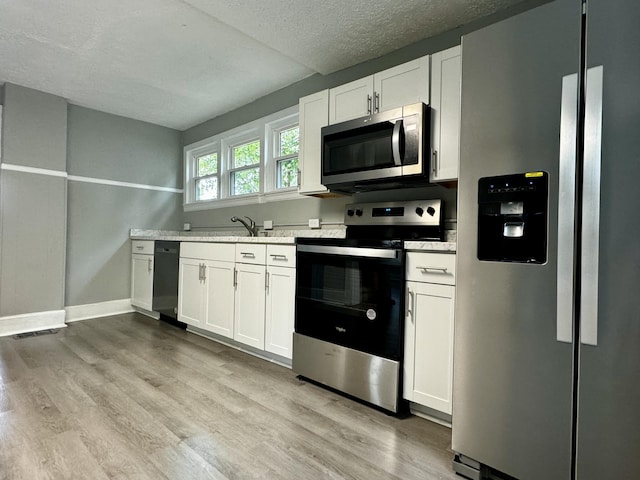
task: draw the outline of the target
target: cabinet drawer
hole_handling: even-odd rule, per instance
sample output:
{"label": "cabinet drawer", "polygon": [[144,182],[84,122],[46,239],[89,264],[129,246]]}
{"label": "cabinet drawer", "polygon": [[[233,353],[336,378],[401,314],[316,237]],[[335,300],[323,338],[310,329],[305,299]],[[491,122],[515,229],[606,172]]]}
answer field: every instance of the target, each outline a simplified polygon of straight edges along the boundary
{"label": "cabinet drawer", "polygon": [[132,240],[132,253],[145,254],[154,254],[154,240]]}
{"label": "cabinet drawer", "polygon": [[272,266],[295,267],[296,263],[296,248],[292,245],[267,245],[267,265]]}
{"label": "cabinet drawer", "polygon": [[181,244],[180,256],[183,258],[191,258],[196,259],[233,262],[235,251],[235,244],[231,243],[209,243],[183,242]]}
{"label": "cabinet drawer", "polygon": [[443,253],[419,252],[407,252],[407,264],[406,280],[450,285],[455,285],[455,254]]}
{"label": "cabinet drawer", "polygon": [[266,244],[254,244],[238,243],[235,247],[235,261],[238,263],[244,263],[266,265]]}

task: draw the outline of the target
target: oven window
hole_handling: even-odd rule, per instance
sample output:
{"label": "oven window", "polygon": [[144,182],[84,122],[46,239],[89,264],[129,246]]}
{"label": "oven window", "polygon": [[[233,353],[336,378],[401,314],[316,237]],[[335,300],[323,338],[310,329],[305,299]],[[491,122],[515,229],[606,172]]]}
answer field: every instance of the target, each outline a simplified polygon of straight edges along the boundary
{"label": "oven window", "polygon": [[399,359],[401,352],[402,325],[404,270],[404,259],[383,259],[298,252],[296,304],[296,332],[316,338],[388,358]]}

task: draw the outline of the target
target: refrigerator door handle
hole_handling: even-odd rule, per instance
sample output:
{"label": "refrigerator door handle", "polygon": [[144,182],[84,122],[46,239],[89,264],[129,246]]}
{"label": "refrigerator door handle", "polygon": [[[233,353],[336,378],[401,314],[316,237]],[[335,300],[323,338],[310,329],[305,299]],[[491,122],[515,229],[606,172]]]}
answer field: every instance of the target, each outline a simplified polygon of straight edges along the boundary
{"label": "refrigerator door handle", "polygon": [[599,255],[600,212],[601,147],[602,143],[603,71],[603,66],[598,66],[587,69],[585,107],[583,193],[581,278],[580,321],[580,339],[583,344],[597,346],[598,334],[598,277]]}
{"label": "refrigerator door handle", "polygon": [[576,150],[578,93],[578,74],[571,74],[562,78],[559,162],[558,237],[557,262],[557,311],[556,338],[558,342],[573,343],[574,293],[574,239],[575,215]]}

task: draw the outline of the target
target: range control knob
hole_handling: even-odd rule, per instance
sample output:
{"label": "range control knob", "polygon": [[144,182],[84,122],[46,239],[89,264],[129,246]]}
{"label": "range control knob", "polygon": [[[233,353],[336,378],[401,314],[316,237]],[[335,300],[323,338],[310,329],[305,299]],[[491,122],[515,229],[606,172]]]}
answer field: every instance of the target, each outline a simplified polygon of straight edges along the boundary
{"label": "range control knob", "polygon": [[350,209],[347,210],[347,215],[351,217],[354,215],[354,210]]}
{"label": "range control knob", "polygon": [[360,217],[361,216],[363,215],[363,210],[358,208],[358,209],[355,210],[355,214]]}
{"label": "range control knob", "polygon": [[427,213],[431,216],[435,216],[433,215],[437,212],[436,211],[433,207],[428,207],[427,209]]}
{"label": "range control knob", "polygon": [[422,217],[424,211],[422,207],[416,207],[415,212],[418,216]]}

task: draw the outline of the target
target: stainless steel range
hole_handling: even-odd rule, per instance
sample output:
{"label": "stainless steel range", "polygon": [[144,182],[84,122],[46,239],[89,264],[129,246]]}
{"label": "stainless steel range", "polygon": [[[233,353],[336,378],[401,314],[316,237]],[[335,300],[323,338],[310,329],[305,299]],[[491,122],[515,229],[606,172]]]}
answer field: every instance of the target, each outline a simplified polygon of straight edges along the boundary
{"label": "stainless steel range", "polygon": [[340,391],[391,412],[400,413],[407,407],[401,396],[405,293],[405,257],[403,241],[409,239],[443,240],[442,215],[442,204],[440,200],[359,204],[348,205],[345,210],[346,239],[300,238],[297,242],[296,316],[293,349],[293,370],[303,377]]}

